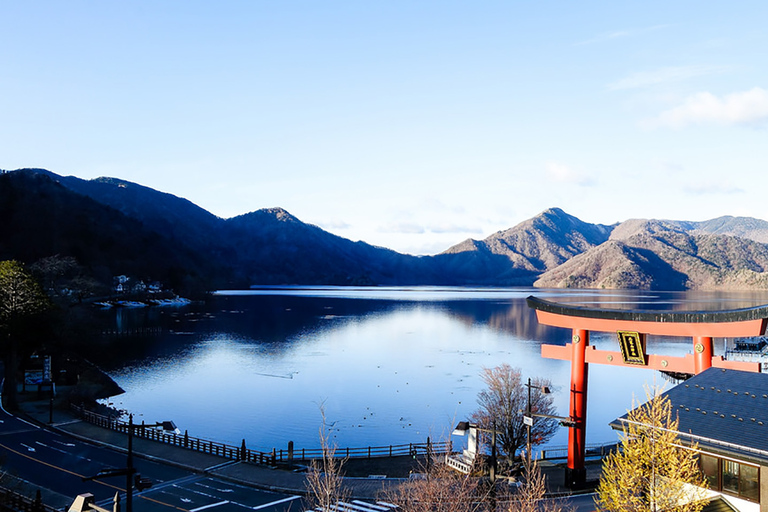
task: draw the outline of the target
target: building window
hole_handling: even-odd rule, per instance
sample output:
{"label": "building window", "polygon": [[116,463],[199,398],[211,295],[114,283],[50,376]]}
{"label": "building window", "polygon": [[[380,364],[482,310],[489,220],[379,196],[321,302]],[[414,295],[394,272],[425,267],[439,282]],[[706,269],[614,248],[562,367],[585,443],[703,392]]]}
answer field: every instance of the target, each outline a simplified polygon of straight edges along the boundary
{"label": "building window", "polygon": [[759,501],[760,496],[759,481],[759,471],[757,467],[742,464],[740,465],[739,494],[748,500]]}
{"label": "building window", "polygon": [[736,462],[728,460],[722,460],[722,469],[721,473],[722,477],[722,490],[725,491],[737,494],[739,493],[739,468],[740,464]]}
{"label": "building window", "polygon": [[700,454],[700,465],[702,472],[706,479],[707,484],[710,489],[720,489],[720,478],[719,458],[710,455]]}
{"label": "building window", "polygon": [[759,467],[704,454],[700,454],[699,461],[700,468],[710,489],[730,494],[755,502],[760,501]]}

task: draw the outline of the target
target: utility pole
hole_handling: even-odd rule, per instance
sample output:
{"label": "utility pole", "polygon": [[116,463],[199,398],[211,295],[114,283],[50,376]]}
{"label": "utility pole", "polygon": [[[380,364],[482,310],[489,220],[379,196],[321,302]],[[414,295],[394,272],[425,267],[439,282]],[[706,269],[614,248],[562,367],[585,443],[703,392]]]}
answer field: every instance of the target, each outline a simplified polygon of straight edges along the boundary
{"label": "utility pole", "polygon": [[531,390],[532,386],[531,379],[529,376],[527,383],[528,398],[527,401],[527,413],[524,421],[527,426],[527,445],[526,449],[527,463],[527,467],[531,468],[530,467],[531,463],[531,432],[533,424],[533,418],[531,412]]}
{"label": "utility pole", "polygon": [[133,466],[133,432],[134,426],[132,416],[132,414],[129,415],[128,430],[128,443],[127,450],[128,448],[126,467],[126,512],[133,512],[132,506],[133,504],[133,475],[135,470]]}

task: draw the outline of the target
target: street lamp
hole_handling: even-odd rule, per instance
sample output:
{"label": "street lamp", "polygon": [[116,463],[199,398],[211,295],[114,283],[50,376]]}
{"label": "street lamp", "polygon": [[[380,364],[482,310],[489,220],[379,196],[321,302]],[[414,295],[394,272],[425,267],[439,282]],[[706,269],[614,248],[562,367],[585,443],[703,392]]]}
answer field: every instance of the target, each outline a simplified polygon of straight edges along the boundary
{"label": "street lamp", "polygon": [[531,433],[534,422],[534,417],[543,418],[555,419],[559,420],[560,425],[568,427],[574,427],[575,423],[572,418],[538,413],[533,413],[531,409],[531,390],[535,388],[539,389],[542,394],[550,394],[552,390],[547,386],[539,386],[533,385],[530,376],[526,385],[528,389],[527,411],[524,417],[524,423],[527,427],[527,464],[530,469],[531,462]]}
{"label": "street lamp", "polygon": [[[491,455],[489,475],[490,485],[490,491],[489,496],[491,504],[491,510],[496,510],[496,498],[495,485],[497,465],[496,442],[496,436],[497,432],[495,428],[495,420],[490,429],[482,427],[478,425],[469,423],[468,421],[463,421],[458,423],[453,432],[454,435],[466,435],[469,431],[470,438],[469,443],[476,443],[476,431],[486,432],[491,434]],[[476,452],[476,445],[474,449]]]}
{"label": "street lamp", "polygon": [[126,476],[126,512],[133,512],[132,506],[133,500],[133,493],[134,483],[139,492],[153,485],[149,479],[143,478],[138,474],[133,466],[133,436],[135,428],[150,428],[161,427],[166,431],[170,431],[179,432],[175,424],[171,421],[167,421],[151,424],[134,425],[131,413],[127,426],[128,443],[127,448],[127,460],[125,468],[111,469],[106,469],[99,471],[96,475],[89,477],[83,477],[82,481],[93,480],[99,478],[115,476]]}
{"label": "street lamp", "polygon": [[457,425],[451,434],[465,436],[469,431],[470,435],[470,442],[472,442],[472,430],[486,432],[491,434],[491,445],[490,478],[491,485],[493,486],[495,482],[496,476],[497,455],[496,454],[496,436],[495,421],[491,429],[481,427],[477,424],[473,424],[467,421],[461,421]]}

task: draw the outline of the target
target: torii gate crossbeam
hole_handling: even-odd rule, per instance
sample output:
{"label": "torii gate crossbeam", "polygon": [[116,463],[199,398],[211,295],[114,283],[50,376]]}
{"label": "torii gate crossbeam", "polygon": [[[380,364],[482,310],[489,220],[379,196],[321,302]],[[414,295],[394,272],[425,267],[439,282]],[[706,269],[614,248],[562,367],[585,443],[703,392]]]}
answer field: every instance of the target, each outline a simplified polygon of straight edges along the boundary
{"label": "torii gate crossbeam", "polygon": [[[568,458],[565,477],[567,486],[578,487],[586,482],[585,447],[588,371],[588,364],[605,364],[630,367],[640,367],[664,371],[696,374],[713,367],[760,372],[760,363],[727,361],[720,356],[713,356],[713,338],[755,336],[764,334],[768,323],[768,305],[736,310],[691,312],[596,309],[551,302],[531,296],[527,298],[528,306],[535,310],[539,324],[572,329],[572,342],[564,346],[541,345],[542,357],[571,361],[570,416],[576,426],[569,429]],[[693,338],[693,354],[677,357],[645,353],[645,335],[656,335],[689,337]],[[626,332],[637,335],[635,357],[628,358],[626,351],[613,351],[597,350],[588,344],[590,331],[609,332]]]}

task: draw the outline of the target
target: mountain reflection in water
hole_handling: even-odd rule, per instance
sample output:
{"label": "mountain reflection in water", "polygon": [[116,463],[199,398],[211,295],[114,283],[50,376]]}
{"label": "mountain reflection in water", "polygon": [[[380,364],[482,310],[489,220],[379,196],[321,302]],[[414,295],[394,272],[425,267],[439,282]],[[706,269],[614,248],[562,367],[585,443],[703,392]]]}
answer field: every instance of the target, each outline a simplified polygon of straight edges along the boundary
{"label": "mountain reflection in water", "polygon": [[[737,293],[541,290],[536,289],[400,288],[352,288],[312,287],[217,293],[208,303],[175,308],[108,309],[99,313],[109,329],[132,330],[159,326],[161,334],[146,336],[109,336],[99,340],[99,351],[92,350],[91,358],[111,375],[127,392],[112,400],[116,407],[134,412],[138,421],[154,422],[170,419],[193,436],[239,445],[244,438],[249,447],[265,450],[285,448],[290,440],[298,447],[317,447],[322,403],[335,441],[341,447],[378,446],[447,438],[456,422],[466,419],[476,408],[476,395],[482,388],[481,369],[507,363],[522,370],[524,377],[547,376],[554,383],[556,408],[566,416],[568,407],[569,362],[540,358],[540,344],[565,344],[571,337],[570,331],[540,325],[524,300],[530,294],[549,300],[602,308],[683,310],[734,309],[768,303],[768,293]],[[607,423],[625,413],[635,399],[644,399],[644,385],[669,385],[661,374],[649,370],[590,365],[587,443],[616,441]],[[690,353],[692,342],[687,339],[649,337],[648,352],[675,355]],[[590,342],[600,349],[618,350],[614,333],[593,333]],[[568,431],[561,429],[549,445],[565,445]],[[726,340],[715,339],[715,354],[722,354]]]}

